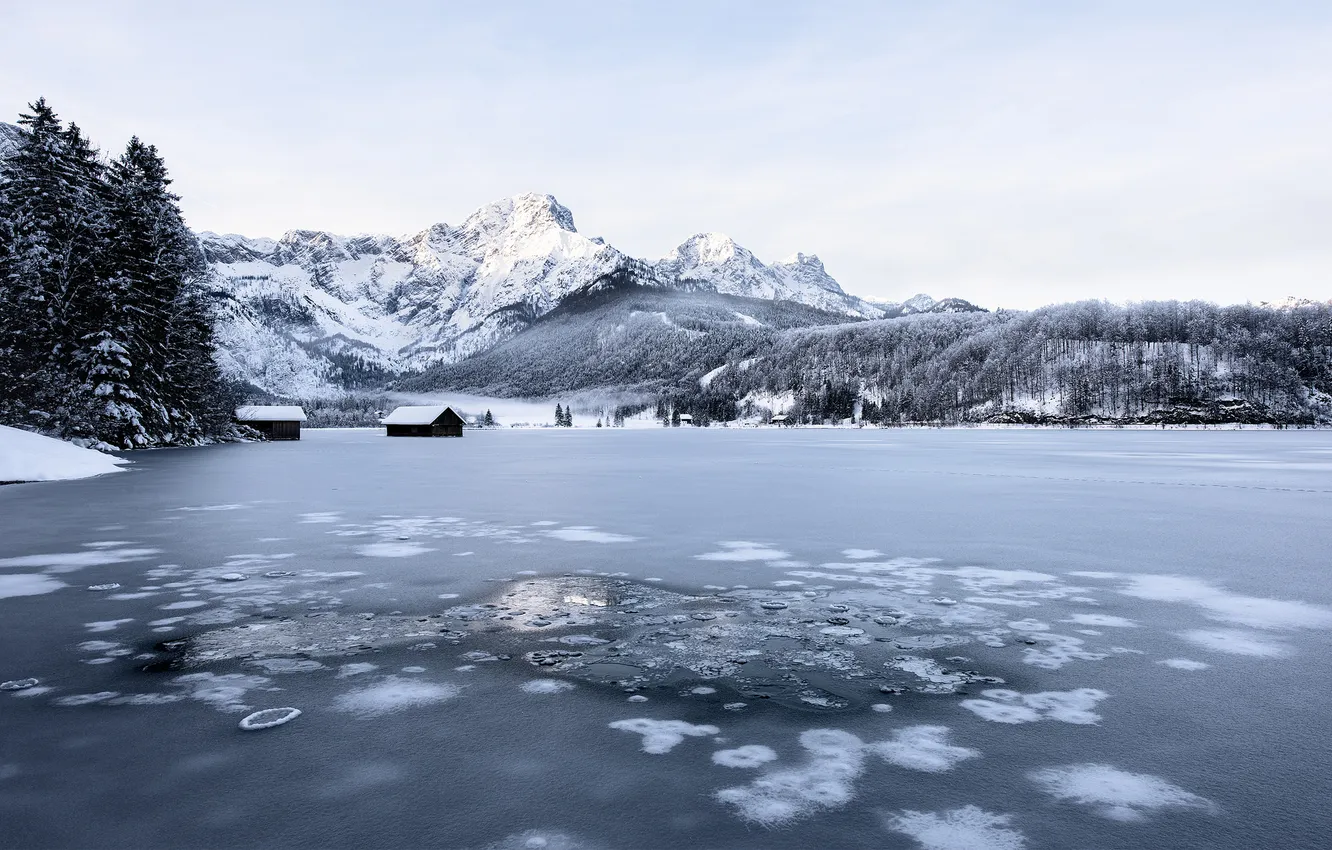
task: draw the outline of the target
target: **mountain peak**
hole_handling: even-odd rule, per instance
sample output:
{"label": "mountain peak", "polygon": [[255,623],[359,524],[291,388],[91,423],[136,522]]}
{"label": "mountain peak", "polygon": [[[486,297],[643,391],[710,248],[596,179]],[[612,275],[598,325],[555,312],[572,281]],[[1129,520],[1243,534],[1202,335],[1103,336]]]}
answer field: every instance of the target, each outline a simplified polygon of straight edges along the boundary
{"label": "mountain peak", "polygon": [[687,266],[695,266],[701,264],[717,264],[724,263],[736,256],[742,249],[727,235],[715,232],[703,232],[691,236],[673,250],[666,260],[684,261]]}
{"label": "mountain peak", "polygon": [[572,213],[569,209],[558,202],[551,194],[524,193],[487,204],[468,217],[461,226],[461,230],[487,235],[495,235],[505,231],[529,232],[554,229],[577,233]]}

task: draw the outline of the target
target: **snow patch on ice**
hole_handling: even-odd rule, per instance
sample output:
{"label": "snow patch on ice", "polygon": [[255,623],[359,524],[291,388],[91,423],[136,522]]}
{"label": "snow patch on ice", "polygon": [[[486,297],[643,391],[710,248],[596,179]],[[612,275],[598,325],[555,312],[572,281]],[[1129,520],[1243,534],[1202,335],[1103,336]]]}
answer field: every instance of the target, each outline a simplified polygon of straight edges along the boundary
{"label": "snow patch on ice", "polygon": [[124,624],[134,622],[134,618],[127,618],[104,621],[97,621],[89,623],[85,623],[84,627],[93,633],[98,633],[112,631]]}
{"label": "snow patch on ice", "polygon": [[632,542],[639,538],[627,535],[601,531],[589,526],[569,526],[562,528],[541,532],[550,537],[564,541],[577,542],[611,543]]}
{"label": "snow patch on ice", "polygon": [[848,548],[843,550],[841,554],[845,557],[852,560],[860,560],[885,556],[883,552],[873,549]]}
{"label": "snow patch on ice", "polygon": [[124,548],[65,553],[52,553],[23,556],[0,559],[0,568],[10,567],[21,568],[25,567],[42,568],[49,573],[61,573],[72,572],[86,567],[108,565],[143,560],[160,553],[159,549],[145,548]]}
{"label": "snow patch on ice", "polygon": [[712,561],[734,561],[738,562],[753,561],[776,561],[789,558],[790,554],[780,550],[769,548],[762,544],[745,541],[724,541],[717,544],[722,547],[720,551],[716,551],[693,556],[697,559]]}
{"label": "snow patch on ice", "polygon": [[1099,614],[1074,613],[1064,622],[1088,626],[1116,628],[1138,628],[1138,623],[1123,617]]}
{"label": "snow patch on ice", "polygon": [[564,692],[574,689],[574,684],[561,680],[530,680],[519,685],[522,691],[531,694],[555,694]]}
{"label": "snow patch on ice", "polygon": [[1128,577],[1128,584],[1120,590],[1122,594],[1148,600],[1191,603],[1200,607],[1209,618],[1259,629],[1332,628],[1332,610],[1302,602],[1253,597],[1232,593],[1203,580],[1185,577],[1156,575],[1137,575]]}
{"label": "snow patch on ice", "polygon": [[389,676],[375,684],[340,695],[334,699],[334,706],[337,710],[369,716],[377,716],[408,709],[441,703],[456,698],[461,691],[456,686],[440,683],[432,683],[414,679],[406,679],[395,676]]}
{"label": "snow patch on ice", "polygon": [[1009,828],[1012,816],[989,813],[972,804],[963,807],[936,813],[909,810],[885,818],[884,824],[887,829],[912,837],[924,850],[1020,850],[1026,845],[1022,833]]}
{"label": "snow patch on ice", "polygon": [[652,754],[665,754],[684,741],[685,737],[706,737],[720,734],[720,729],[715,726],[703,724],[697,725],[677,720],[655,720],[647,718],[636,718],[610,722],[610,728],[634,733],[643,736],[642,747],[643,751]]}
{"label": "snow patch on ice", "polygon": [[1181,632],[1176,635],[1204,649],[1233,654],[1257,657],[1280,657],[1288,654],[1287,644],[1272,639],[1260,633],[1234,629],[1204,629]]}
{"label": "snow patch on ice", "polygon": [[866,754],[874,754],[899,767],[930,772],[945,772],[962,760],[979,756],[977,751],[947,744],[948,728],[939,726],[914,726],[897,730],[891,739],[867,744],[851,733],[834,729],[814,729],[802,733],[798,740],[808,754],[807,761],[796,767],[770,769],[747,785],[722,789],[714,794],[717,801],[734,807],[741,818],[770,828],[785,824],[824,809],[841,808],[855,797],[854,781],[865,771]]}
{"label": "snow patch on ice", "polygon": [[436,550],[417,543],[394,541],[382,541],[382,542],[360,546],[355,550],[361,555],[370,557],[393,558],[413,556]]}
{"label": "snow patch on ice", "polygon": [[712,754],[712,761],[717,765],[736,768],[757,768],[778,758],[777,754],[772,748],[762,745],[745,745],[737,748],[717,751]]}
{"label": "snow patch on ice", "polygon": [[983,719],[993,722],[1012,724],[1036,722],[1042,719],[1049,719],[1072,724],[1089,725],[1096,723],[1102,718],[1093,711],[1098,703],[1109,696],[1106,692],[1088,687],[1064,692],[1054,691],[1026,694],[1004,689],[990,689],[982,692],[983,699],[963,700],[960,705]]}
{"label": "snow patch on ice", "polygon": [[1060,800],[1067,800],[1089,807],[1100,816],[1119,821],[1141,821],[1147,813],[1170,808],[1194,809],[1214,813],[1219,809],[1214,803],[1156,776],[1125,772],[1107,764],[1086,763],[1036,770],[1028,773],[1028,778],[1046,793]]}
{"label": "snow patch on ice", "polygon": [[1207,669],[1211,666],[1205,663],[1183,658],[1171,658],[1157,661],[1156,663],[1175,669],[1190,671],[1195,671]]}
{"label": "snow patch on ice", "polygon": [[63,582],[42,574],[12,574],[10,575],[0,575],[0,599],[48,594],[68,586]]}

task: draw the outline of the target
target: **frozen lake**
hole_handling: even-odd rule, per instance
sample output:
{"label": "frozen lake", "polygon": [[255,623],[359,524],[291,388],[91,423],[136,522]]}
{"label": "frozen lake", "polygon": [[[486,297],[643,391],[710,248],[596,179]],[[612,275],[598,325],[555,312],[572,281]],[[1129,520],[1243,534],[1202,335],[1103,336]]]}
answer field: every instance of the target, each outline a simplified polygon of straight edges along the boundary
{"label": "frozen lake", "polygon": [[[140,452],[129,472],[84,481],[0,487],[0,692],[0,847],[804,848],[1322,848],[1332,843],[1332,746],[1328,734],[1332,666],[1332,432],[1222,431],[557,429],[468,433],[464,440],[386,439],[376,431],[309,431],[301,442]],[[285,707],[303,712],[288,724],[253,732],[237,726],[252,711]]]}

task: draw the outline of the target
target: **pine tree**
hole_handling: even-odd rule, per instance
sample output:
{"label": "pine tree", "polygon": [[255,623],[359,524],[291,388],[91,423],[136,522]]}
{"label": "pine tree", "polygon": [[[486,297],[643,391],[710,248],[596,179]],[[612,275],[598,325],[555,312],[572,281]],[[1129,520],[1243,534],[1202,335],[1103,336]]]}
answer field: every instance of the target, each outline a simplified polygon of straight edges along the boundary
{"label": "pine tree", "polygon": [[97,264],[106,226],[99,183],[100,169],[96,154],[75,125],[63,130],[57,115],[40,97],[18,121],[26,131],[16,153],[6,161],[6,175],[0,186],[0,382],[6,389],[0,407],[5,419],[48,430],[63,431],[78,399],[70,393],[80,333],[80,320],[87,312],[87,301],[97,287]]}
{"label": "pine tree", "polygon": [[566,406],[564,412],[564,419],[563,423],[564,427],[573,427],[573,419],[571,406]]}
{"label": "pine tree", "polygon": [[558,403],[557,404],[555,414],[555,425],[560,428],[564,423],[564,414],[562,406]]}
{"label": "pine tree", "polygon": [[485,427],[494,427],[495,421],[490,410],[488,409],[485,414],[484,419],[484,423]]}

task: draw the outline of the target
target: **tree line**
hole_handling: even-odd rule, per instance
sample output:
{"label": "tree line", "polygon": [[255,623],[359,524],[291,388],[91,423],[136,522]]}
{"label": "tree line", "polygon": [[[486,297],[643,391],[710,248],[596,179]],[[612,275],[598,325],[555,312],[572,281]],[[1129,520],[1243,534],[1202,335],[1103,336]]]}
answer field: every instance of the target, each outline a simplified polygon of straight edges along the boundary
{"label": "tree line", "polygon": [[101,155],[75,123],[64,124],[44,99],[37,99],[19,119],[21,129],[14,152],[0,163],[0,389],[0,421],[104,447],[122,448],[203,442],[230,430],[233,398],[215,363],[212,308],[216,295],[207,288],[208,270],[195,238],[183,221],[165,164],[155,147],[133,137],[119,156],[109,159]]}
{"label": "tree line", "polygon": [[[1332,423],[1332,305],[1316,304],[1286,308],[1171,301],[1118,305],[1095,301],[1056,305],[1032,311],[922,315],[858,322],[795,305],[711,294],[627,289],[575,310],[557,310],[517,336],[489,350],[404,381],[417,391],[457,389],[488,395],[539,397],[597,389],[655,400],[659,420],[688,412],[697,424],[767,416],[784,409],[797,422],[857,420],[880,424],[980,422],[1179,421],[1245,421],[1299,424]],[[737,320],[740,313],[760,323]]]}

